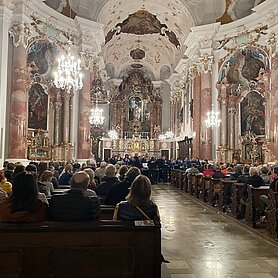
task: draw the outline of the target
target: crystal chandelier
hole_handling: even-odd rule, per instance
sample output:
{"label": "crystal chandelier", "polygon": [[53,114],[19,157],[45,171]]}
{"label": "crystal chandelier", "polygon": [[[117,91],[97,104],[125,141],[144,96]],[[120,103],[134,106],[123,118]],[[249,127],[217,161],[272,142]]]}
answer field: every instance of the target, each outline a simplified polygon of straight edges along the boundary
{"label": "crystal chandelier", "polygon": [[72,90],[70,89],[76,90],[80,90],[83,86],[82,78],[82,74],[80,73],[81,69],[80,62],[81,64],[80,58],[76,61],[74,57],[71,53],[71,49],[72,41],[68,39],[68,43],[67,56],[62,55],[61,58],[58,58],[58,63],[57,70],[54,74],[55,79],[54,80],[54,85],[58,88],[65,89],[68,91]]}
{"label": "crystal chandelier", "polygon": [[97,102],[95,107],[91,109],[91,115],[89,121],[90,119],[90,124],[96,126],[103,125],[105,118],[103,115],[103,109],[102,109],[98,107]]}
{"label": "crystal chandelier", "polygon": [[116,130],[110,130],[109,132],[108,130],[108,135],[110,139],[115,140],[119,139],[118,138],[118,134]]}
{"label": "crystal chandelier", "polygon": [[207,120],[206,118],[205,123],[207,128],[213,127],[211,128],[215,127],[219,127],[221,122],[221,121],[220,117],[219,119],[220,113],[213,110],[213,107],[211,112],[207,112]]}

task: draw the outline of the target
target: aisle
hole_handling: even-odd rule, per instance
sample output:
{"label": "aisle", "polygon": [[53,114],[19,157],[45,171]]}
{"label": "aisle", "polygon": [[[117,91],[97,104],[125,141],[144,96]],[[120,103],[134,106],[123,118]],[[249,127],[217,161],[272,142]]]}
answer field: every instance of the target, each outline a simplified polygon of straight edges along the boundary
{"label": "aisle", "polygon": [[265,278],[278,278],[278,245],[274,245],[252,233],[218,212],[193,201],[183,193],[168,185],[161,184],[153,186],[153,199],[159,207],[162,223],[162,251],[164,255],[171,263],[162,265],[162,277],[165,278]]}

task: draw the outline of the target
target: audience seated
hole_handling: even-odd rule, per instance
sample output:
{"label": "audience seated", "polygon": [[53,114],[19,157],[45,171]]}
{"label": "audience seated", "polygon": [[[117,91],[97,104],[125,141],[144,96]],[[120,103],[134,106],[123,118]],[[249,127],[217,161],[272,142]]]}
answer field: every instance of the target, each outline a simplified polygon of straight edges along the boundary
{"label": "audience seated", "polygon": [[240,165],[236,165],[234,168],[234,172],[232,173],[230,173],[229,179],[232,180],[238,180],[239,176],[242,175],[242,167]]}
{"label": "audience seated", "polygon": [[221,167],[217,165],[215,167],[215,172],[212,176],[212,178],[216,179],[220,179],[225,178],[225,176],[223,172],[221,171]]}
{"label": "audience seated", "polygon": [[4,170],[0,170],[0,189],[1,189],[7,193],[9,195],[13,194],[12,193],[12,184],[6,180],[8,179],[5,178],[5,174]]}
{"label": "audience seated", "polygon": [[265,166],[263,166],[260,170],[260,176],[261,176],[265,183],[266,184],[272,183],[271,182],[271,180],[269,174],[269,169]]}
{"label": "audience seated", "polygon": [[107,165],[105,161],[103,161],[100,163],[100,167],[98,167],[95,171],[95,175],[99,180],[101,182],[105,175],[106,165]]}
{"label": "audience seated", "polygon": [[120,181],[123,181],[126,173],[127,173],[128,169],[129,169],[127,165],[122,165],[119,170],[117,175],[116,175]]}
{"label": "audience seated", "polygon": [[65,185],[70,184],[70,180],[73,174],[72,175],[73,167],[71,164],[67,164],[61,174],[59,178],[59,185]]}
{"label": "audience seated", "polygon": [[0,189],[0,203],[1,203],[7,199],[8,198],[8,194],[1,188]]}
{"label": "audience seated", "polygon": [[99,201],[97,197],[91,197],[85,196],[85,192],[88,187],[89,181],[89,175],[84,171],[79,171],[74,174],[70,182],[71,189],[68,191],[62,194],[53,195],[49,203],[49,209],[48,216],[49,214],[49,219],[59,221],[79,221],[84,220],[97,219],[100,215],[100,206]]}
{"label": "audience seated", "polygon": [[13,182],[13,192],[11,196],[6,200],[0,204],[0,221],[23,222],[38,222],[46,220],[46,212],[47,204],[43,202],[39,199],[37,183],[36,177],[32,173],[24,171],[16,175]]}
{"label": "audience seated", "polygon": [[250,169],[249,165],[245,165],[243,168],[243,172],[241,176],[240,174],[237,180],[237,183],[245,183],[248,178],[249,180],[250,175],[249,174],[249,169]]}
{"label": "audience seated", "polygon": [[[268,188],[274,192],[277,192],[278,194],[278,167],[274,167],[273,169],[273,173],[274,179],[271,183],[270,186],[270,188]],[[260,199],[263,203],[264,204],[264,208],[269,206],[270,205],[270,201],[267,195],[262,195],[261,194]]]}
{"label": "audience seated", "polygon": [[40,180],[41,184],[44,188],[44,192],[46,192],[46,196],[51,196],[53,194],[54,188],[52,182],[51,182],[53,177],[53,173],[51,171],[47,170],[45,170],[41,175]]}
{"label": "audience seated", "polygon": [[89,183],[88,188],[89,189],[93,191],[95,191],[97,187],[97,185],[95,181],[95,173],[93,169],[89,168],[85,168],[84,171],[88,174],[90,179]]}
{"label": "audience seated", "polygon": [[[53,175],[51,181],[53,185],[54,189],[59,189],[59,183],[57,178],[58,176],[59,178],[59,174],[57,175],[57,171],[58,172],[53,165],[50,165],[48,169],[50,170],[48,171],[51,171]],[[57,176],[56,178],[56,174]]]}
{"label": "audience seated", "polygon": [[205,167],[204,165],[205,169],[203,171],[203,175],[206,176],[211,176],[211,178],[214,173],[213,168],[214,167],[210,164],[205,164]]}
{"label": "audience seated", "polygon": [[13,174],[13,181],[14,179],[17,174],[25,171],[25,166],[21,164],[17,164],[15,167]]}
{"label": "audience seated", "polygon": [[15,170],[15,164],[13,163],[7,163],[7,166],[5,170],[5,176],[7,180],[7,181],[12,183],[14,168]]}
{"label": "audience seated", "polygon": [[192,163],[190,169],[189,167],[186,171],[186,173],[191,174],[197,174],[201,172],[196,168],[196,164],[194,163]]}
{"label": "audience seated", "polygon": [[117,182],[119,182],[119,180],[116,176],[116,168],[114,165],[110,164],[109,163],[106,167],[105,174],[107,174],[103,177],[102,181],[96,190],[97,195],[103,198],[106,196],[110,188]]}
{"label": "audience seated", "polygon": [[126,201],[122,201],[116,205],[114,213],[113,220],[149,220],[160,221],[158,209],[157,205],[151,201],[150,197],[151,195],[151,183],[148,177],[142,175],[138,175],[134,180],[131,185],[129,193],[126,198]]}
{"label": "audience seated", "polygon": [[113,185],[108,192],[104,200],[104,204],[111,205],[115,205],[120,202],[125,200],[125,199],[129,192],[129,189],[132,183],[137,176],[141,174],[140,170],[136,167],[131,167],[126,174],[124,179],[122,182],[118,182]]}

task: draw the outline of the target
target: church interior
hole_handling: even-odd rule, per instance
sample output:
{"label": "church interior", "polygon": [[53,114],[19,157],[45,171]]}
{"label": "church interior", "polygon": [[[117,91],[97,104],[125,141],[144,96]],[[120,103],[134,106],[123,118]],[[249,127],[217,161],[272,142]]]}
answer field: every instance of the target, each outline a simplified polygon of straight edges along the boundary
{"label": "church interior", "polygon": [[[111,163],[112,159],[139,157],[147,164],[149,160],[162,158],[176,165],[185,161],[242,165],[273,167],[278,165],[278,6],[277,0],[83,0],[0,0],[0,166],[4,165],[5,161],[27,165],[31,162],[40,163],[84,163],[91,161]],[[185,180],[173,165],[174,172],[167,172],[166,179],[151,176],[152,183],[164,182],[153,186],[153,197],[159,207],[162,224],[162,252],[171,263],[162,265],[162,278],[235,278],[269,278],[278,277],[278,259],[277,250],[278,224],[276,237],[267,237],[264,233],[256,232],[239,220],[234,220],[223,210],[205,205],[199,201],[198,181]],[[136,277],[127,272],[121,276],[109,277]],[[197,241],[207,233],[208,238]],[[158,277],[156,273],[146,277]],[[189,189],[192,181],[192,195]],[[276,211],[278,205],[276,192]]]}
{"label": "church interior", "polygon": [[[254,162],[268,163],[278,161],[277,42],[277,4],[273,1],[216,1],[165,1],[161,4],[154,1],[46,1],[3,1],[1,20],[1,81],[0,162],[9,161],[84,161],[93,156],[104,161],[114,155],[132,155],[165,156],[169,159],[191,157],[212,161],[249,163]],[[76,71],[71,84],[64,83],[66,78],[58,71],[59,57],[70,54],[75,57]]]}

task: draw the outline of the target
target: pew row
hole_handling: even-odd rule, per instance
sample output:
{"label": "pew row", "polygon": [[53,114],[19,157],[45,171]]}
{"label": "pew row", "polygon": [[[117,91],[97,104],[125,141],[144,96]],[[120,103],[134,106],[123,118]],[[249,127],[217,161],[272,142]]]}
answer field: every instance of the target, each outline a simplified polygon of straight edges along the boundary
{"label": "pew row", "polygon": [[102,220],[96,221],[67,223],[61,222],[45,222],[37,224],[24,224],[0,223],[0,277],[64,277],[70,278],[73,277],[95,277],[102,278],[112,277],[157,278],[161,276],[161,233],[159,225],[151,226],[138,227],[134,225],[133,221],[115,221]]}
{"label": "pew row", "polygon": [[268,195],[268,196],[270,200],[270,206],[267,207],[265,212],[267,220],[266,226],[267,234],[272,237],[277,239],[278,235],[278,228],[276,215],[278,214],[278,193],[271,190],[269,190]]}

